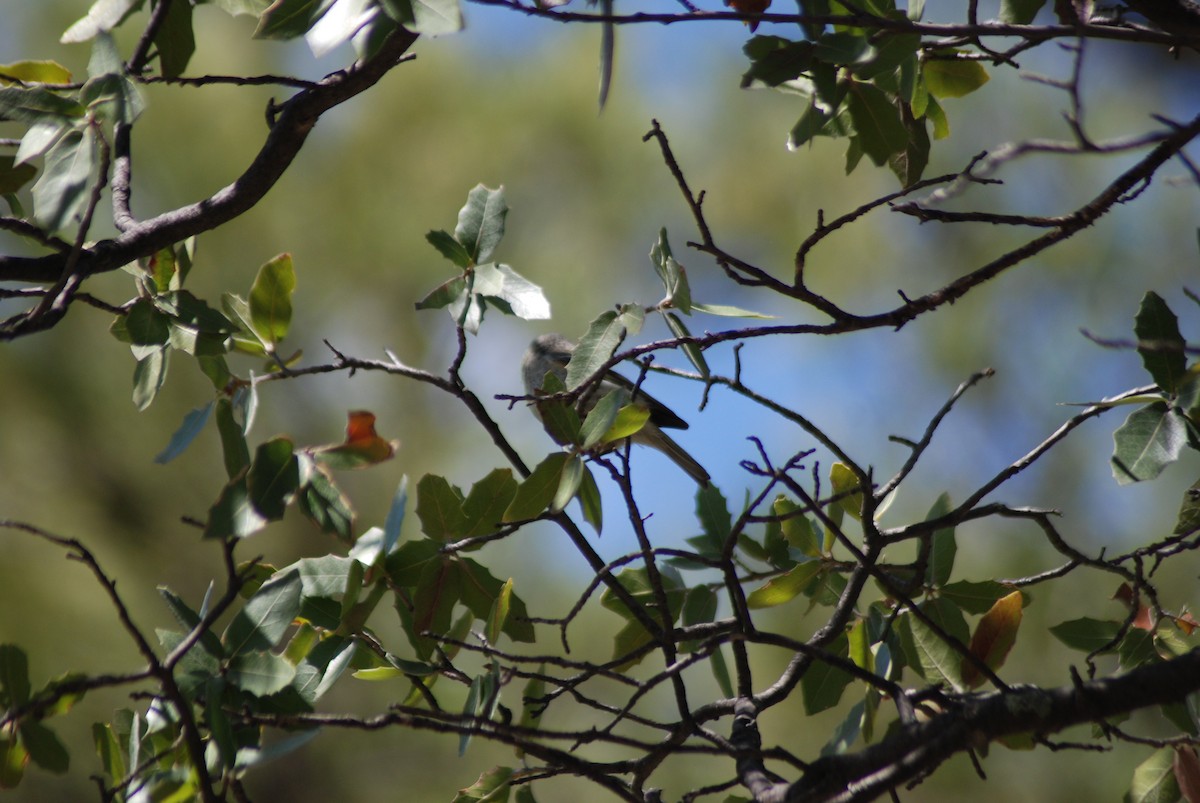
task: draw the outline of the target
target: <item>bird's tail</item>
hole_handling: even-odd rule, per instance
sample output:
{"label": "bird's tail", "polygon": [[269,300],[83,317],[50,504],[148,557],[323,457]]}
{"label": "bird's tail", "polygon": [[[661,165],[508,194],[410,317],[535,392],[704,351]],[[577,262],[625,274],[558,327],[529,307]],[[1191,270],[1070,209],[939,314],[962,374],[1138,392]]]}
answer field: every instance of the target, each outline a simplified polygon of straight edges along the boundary
{"label": "bird's tail", "polygon": [[711,480],[709,473],[682,447],[658,427],[648,423],[642,431],[633,436],[633,440],[655,448],[664,453],[700,485],[704,487],[708,486]]}

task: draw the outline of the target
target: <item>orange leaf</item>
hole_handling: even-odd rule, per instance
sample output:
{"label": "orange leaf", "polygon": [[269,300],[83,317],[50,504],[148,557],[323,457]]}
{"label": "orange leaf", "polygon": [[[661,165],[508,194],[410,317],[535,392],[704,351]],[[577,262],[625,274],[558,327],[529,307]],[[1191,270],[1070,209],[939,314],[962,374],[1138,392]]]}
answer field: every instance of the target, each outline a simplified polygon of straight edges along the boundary
{"label": "orange leaf", "polygon": [[[971,639],[968,651],[991,669],[996,670],[1003,664],[1015,641],[1023,612],[1023,594],[1019,591],[1015,591],[998,600],[980,620]],[[963,661],[963,681],[973,689],[983,684],[983,677],[971,662]]]}
{"label": "orange leaf", "polygon": [[1174,619],[1177,626],[1187,635],[1191,635],[1194,630],[1200,626],[1200,622],[1195,619],[1190,612],[1185,612]]}
{"label": "orange leaf", "polygon": [[1149,607],[1143,604],[1138,606],[1137,613],[1132,623],[1134,628],[1152,632],[1155,628]]}

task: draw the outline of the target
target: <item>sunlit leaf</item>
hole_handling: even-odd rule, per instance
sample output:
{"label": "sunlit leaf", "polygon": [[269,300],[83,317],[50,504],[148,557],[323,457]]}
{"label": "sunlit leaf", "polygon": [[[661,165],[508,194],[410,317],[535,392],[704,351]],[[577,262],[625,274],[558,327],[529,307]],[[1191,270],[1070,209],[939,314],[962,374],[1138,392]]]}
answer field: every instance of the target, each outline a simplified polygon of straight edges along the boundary
{"label": "sunlit leaf", "polygon": [[624,326],[617,322],[617,312],[609,310],[603,313],[590,323],[588,331],[578,344],[568,365],[566,384],[567,389],[574,390],[595,373],[611,358],[620,344],[625,332]]}
{"label": "sunlit leaf", "polygon": [[932,58],[925,61],[923,71],[925,83],[931,95],[941,99],[962,97],[982,87],[990,78],[986,70],[978,60]]}
{"label": "sunlit leaf", "polygon": [[459,212],[458,221],[454,234],[456,240],[463,245],[475,264],[480,264],[488,261],[503,236],[505,221],[508,210],[503,187],[493,190],[479,184],[469,192],[467,202]]}
{"label": "sunlit leaf", "polygon": [[265,696],[276,693],[289,685],[296,673],[295,667],[283,657],[267,652],[244,652],[236,655],[229,665],[226,677],[231,684],[244,691],[256,696]]}
{"label": "sunlit leaf", "polygon": [[299,570],[294,568],[274,576],[255,593],[233,619],[222,637],[227,652],[234,655],[255,651],[269,650],[275,647],[299,613],[303,583]]}
{"label": "sunlit leaf", "polygon": [[70,26],[62,36],[60,41],[66,44],[79,43],[91,39],[101,32],[109,31],[121,24],[129,15],[141,7],[145,0],[96,0],[89,9],[87,15]]}
{"label": "sunlit leaf", "polygon": [[287,335],[293,313],[291,300],[296,284],[294,265],[290,254],[281,254],[261,266],[251,289],[248,301],[251,322],[255,331],[264,342],[274,346]]}
{"label": "sunlit leaf", "polygon": [[69,132],[56,142],[46,154],[44,170],[32,189],[35,216],[39,225],[50,231],[57,231],[82,215],[88,201],[88,192],[95,180],[99,157],[98,143],[93,129],[89,127],[82,132],[76,131]]}
{"label": "sunlit leaf", "polygon": [[512,768],[497,766],[481,774],[477,781],[470,786],[459,790],[452,803],[502,803],[508,799],[509,782],[513,772]]}
{"label": "sunlit leaf", "polygon": [[506,510],[502,520],[506,523],[531,519],[536,517],[549,508],[559,487],[561,475],[568,456],[566,452],[556,452],[545,458],[519,486],[512,501]]}
{"label": "sunlit leaf", "polygon": [[787,572],[770,580],[747,596],[747,604],[752,608],[764,608],[779,605],[790,601],[800,594],[823,569],[821,561],[813,560],[800,563]]}
{"label": "sunlit leaf", "polygon": [[1162,401],[1138,409],[1129,415],[1125,421],[1114,433],[1114,450],[1111,460],[1112,471],[1115,479],[1122,485],[1155,478],[1169,465],[1176,460],[1187,442],[1187,426],[1185,418]]}
{"label": "sunlit leaf", "polygon": [[1175,751],[1170,747],[1164,747],[1157,750],[1134,770],[1130,787],[1124,798],[1125,803],[1161,803],[1180,800],[1180,790],[1174,772]]}

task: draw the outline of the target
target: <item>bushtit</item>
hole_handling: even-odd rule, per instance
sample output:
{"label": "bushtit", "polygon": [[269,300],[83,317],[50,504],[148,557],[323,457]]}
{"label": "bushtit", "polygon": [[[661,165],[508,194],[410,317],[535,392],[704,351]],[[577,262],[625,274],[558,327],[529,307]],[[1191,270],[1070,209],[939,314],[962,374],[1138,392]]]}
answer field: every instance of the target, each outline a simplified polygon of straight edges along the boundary
{"label": "bushtit", "polygon": [[[633,403],[650,411],[650,416],[643,428],[630,437],[633,442],[655,448],[667,455],[701,486],[707,486],[711,478],[707,471],[679,445],[663,432],[662,428],[686,429],[689,425],[667,407],[638,388],[628,379],[610,370],[597,389],[590,394],[589,408],[613,390],[623,390]],[[552,373],[565,382],[568,363],[576,345],[559,334],[546,334],[538,337],[532,342],[524,357],[522,366],[524,382],[527,393],[532,396],[540,391],[547,373]],[[533,409],[537,415],[536,404]]]}

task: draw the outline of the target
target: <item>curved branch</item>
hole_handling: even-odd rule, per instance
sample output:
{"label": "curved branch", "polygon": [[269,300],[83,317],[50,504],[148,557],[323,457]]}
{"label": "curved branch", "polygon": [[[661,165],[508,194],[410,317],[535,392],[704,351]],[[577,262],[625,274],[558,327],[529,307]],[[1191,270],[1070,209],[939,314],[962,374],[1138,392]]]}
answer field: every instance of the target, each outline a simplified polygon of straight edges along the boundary
{"label": "curved branch", "polygon": [[[371,60],[348,70],[337,72],[320,81],[314,88],[302,91],[283,104],[266,140],[251,164],[234,182],[201,201],[134,223],[116,239],[102,241],[81,253],[76,269],[84,276],[110,271],[192,236],[211,230],[246,212],[266,195],[292,163],[313,128],[324,113],[369,89],[406,58],[405,54],[417,39],[416,35],[399,28]],[[53,254],[41,257],[0,257],[0,281],[53,282],[62,274],[65,254]]]}

